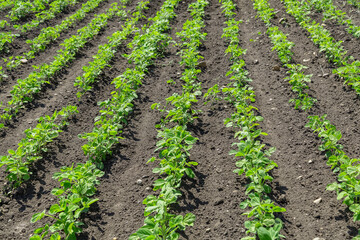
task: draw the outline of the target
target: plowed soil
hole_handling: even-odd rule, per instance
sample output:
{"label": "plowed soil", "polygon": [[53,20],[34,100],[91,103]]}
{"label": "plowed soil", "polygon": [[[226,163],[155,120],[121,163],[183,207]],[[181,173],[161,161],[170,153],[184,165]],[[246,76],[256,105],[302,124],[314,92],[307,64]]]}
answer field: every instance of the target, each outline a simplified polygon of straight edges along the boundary
{"label": "plowed soil", "polygon": [[[353,222],[351,213],[346,206],[336,199],[336,193],[326,191],[326,185],[336,181],[336,176],[326,164],[326,157],[317,149],[321,142],[305,125],[309,115],[329,114],[327,118],[344,134],[341,143],[349,156],[355,158],[360,155],[359,139],[360,101],[355,92],[343,84],[342,80],[331,73],[334,68],[309,38],[309,34],[303,30],[286,11],[280,0],[268,0],[277,13],[273,23],[288,35],[289,40],[295,43],[293,62],[309,66],[305,73],[313,75],[309,93],[318,100],[312,110],[306,113],[295,109],[288,101],[295,96],[286,79],[287,75],[266,33],[266,26],[256,15],[251,0],[237,0],[237,20],[243,20],[240,29],[241,46],[248,50],[244,58],[250,76],[253,81],[249,84],[255,89],[257,113],[265,119],[259,125],[268,135],[260,139],[265,145],[278,149],[271,157],[279,166],[272,173],[274,177],[272,197],[276,204],[288,209],[285,213],[277,215],[285,222],[282,234],[291,240],[334,239],[342,240],[350,239],[357,234],[360,224]],[[78,134],[92,131],[94,119],[99,113],[97,102],[108,98],[114,89],[110,81],[130,66],[122,55],[130,51],[125,44],[119,49],[110,66],[104,72],[94,90],[78,101],[76,97],[77,88],[73,86],[75,78],[83,73],[81,68],[89,62],[97,51],[97,46],[107,42],[107,37],[120,28],[122,19],[113,18],[100,35],[88,43],[75,60],[49,83],[44,91],[36,96],[35,101],[25,107],[0,137],[0,155],[6,155],[8,149],[14,149],[24,134],[25,129],[36,126],[36,119],[44,115],[48,115],[68,104],[76,105],[80,113],[70,120],[70,124],[49,147],[48,152],[33,167],[33,178],[20,189],[10,195],[0,194],[0,239],[27,239],[41,223],[30,224],[32,214],[48,208],[57,201],[49,192],[59,184],[51,177],[62,166],[69,166],[73,163],[87,161],[81,148],[85,141],[78,138]],[[164,103],[166,98],[181,90],[180,78],[182,69],[179,64],[178,46],[170,46],[164,57],[155,61],[138,92],[139,97],[135,103],[135,109],[121,135],[125,138],[121,140],[105,163],[105,175],[101,180],[96,197],[100,199],[81,220],[86,224],[79,239],[125,239],[143,225],[144,206],[141,201],[152,192],[152,183],[159,177],[151,172],[155,164],[146,164],[147,160],[155,155],[157,131],[155,127],[162,115],[149,107],[156,102]],[[200,163],[195,169],[196,179],[184,179],[181,189],[183,194],[174,211],[183,214],[192,211],[196,216],[196,223],[181,233],[181,239],[209,239],[230,240],[245,237],[243,210],[239,208],[239,203],[245,199],[245,178],[234,174],[235,160],[228,154],[234,141],[234,129],[225,127],[223,121],[235,110],[223,100],[205,106],[201,99],[194,109],[202,109],[202,114],[189,129],[199,140],[191,151],[191,159]],[[221,88],[230,82],[226,75],[230,65],[229,56],[225,55],[226,45],[221,37],[226,21],[218,0],[209,0],[205,20],[207,37],[200,50],[206,64],[199,76],[204,92],[217,83]],[[59,48],[59,44],[89,22],[94,14],[103,12],[116,0],[107,0],[74,28],[69,30],[37,57],[10,74],[8,79],[0,84],[0,101],[6,101],[16,79],[25,77],[33,70],[31,66],[51,61]],[[336,40],[343,40],[345,49],[358,60],[360,41],[352,36],[334,22],[326,22],[325,26],[334,36]],[[191,17],[186,7],[193,1],[183,0],[176,9],[177,17],[172,21],[169,35],[177,42],[176,32],[182,30],[182,25]],[[16,55],[28,50],[20,42],[32,38],[37,34],[29,33],[15,42],[7,55]],[[360,23],[360,14],[355,8],[344,4],[340,1],[333,2],[342,9],[349,12],[355,23]],[[154,17],[164,1],[150,1],[145,17]],[[48,24],[54,25],[80,7],[78,5]],[[6,185],[5,172],[0,170],[0,186]],[[321,13],[312,13],[313,19],[322,22]],[[127,9],[133,9],[137,3],[132,0]],[[169,79],[174,79],[177,85],[167,84]],[[316,205],[313,201],[320,198],[321,202]],[[143,19],[138,26],[147,22]]]}

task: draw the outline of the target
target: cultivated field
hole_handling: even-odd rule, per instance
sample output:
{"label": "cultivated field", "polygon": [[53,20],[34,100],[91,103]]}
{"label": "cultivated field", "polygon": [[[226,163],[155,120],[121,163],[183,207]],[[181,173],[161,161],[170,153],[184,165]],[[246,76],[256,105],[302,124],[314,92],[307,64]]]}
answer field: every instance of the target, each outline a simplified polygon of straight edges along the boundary
{"label": "cultivated field", "polygon": [[0,183],[0,239],[48,239],[147,240],[174,239],[265,240],[286,239],[297,240],[360,239],[360,159],[360,130],[360,5],[358,0],[154,0],[0,0]]}

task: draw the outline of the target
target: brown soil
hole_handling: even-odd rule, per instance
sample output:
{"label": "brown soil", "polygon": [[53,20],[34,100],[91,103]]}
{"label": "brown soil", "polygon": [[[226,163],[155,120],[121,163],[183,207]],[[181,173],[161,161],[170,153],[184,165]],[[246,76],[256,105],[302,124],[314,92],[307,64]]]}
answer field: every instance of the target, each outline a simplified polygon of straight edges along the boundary
{"label": "brown soil", "polygon": [[[238,0],[237,20],[244,20],[240,27],[240,36],[242,47],[248,50],[245,59],[256,95],[255,105],[265,120],[259,126],[270,135],[261,138],[266,145],[278,148],[272,158],[280,166],[273,171],[274,180],[272,197],[277,204],[286,208],[287,212],[278,215],[284,222],[283,234],[289,239],[301,240],[318,238],[331,239],[350,239],[355,236],[360,225],[352,222],[352,215],[346,207],[336,200],[336,193],[326,191],[326,185],[336,181],[336,176],[326,164],[326,158],[318,149],[320,141],[305,125],[309,114],[328,114],[328,119],[344,134],[341,143],[350,157],[357,157],[360,153],[360,146],[356,140],[360,137],[358,127],[360,103],[356,94],[331,73],[334,68],[319,51],[309,38],[309,34],[303,30],[285,10],[280,0],[270,0],[270,5],[278,11],[272,23],[289,35],[289,40],[294,42],[294,62],[308,66],[307,73],[313,75],[309,93],[319,101],[310,112],[306,113],[294,109],[288,101],[295,96],[286,80],[286,69],[274,70],[281,64],[266,33],[266,26],[257,18],[251,0]],[[130,66],[121,55],[130,51],[124,45],[118,52],[110,67],[106,69],[94,91],[86,94],[80,102],[75,97],[77,90],[73,85],[75,78],[82,73],[81,67],[88,63],[97,50],[97,46],[106,42],[106,38],[122,25],[116,19],[109,22],[108,28],[86,46],[74,62],[57,76],[32,103],[25,107],[0,139],[0,154],[5,155],[9,148],[15,148],[25,129],[36,125],[36,118],[49,114],[67,104],[77,105],[80,112],[54,142],[49,145],[49,150],[41,161],[35,163],[33,179],[11,197],[1,195],[0,212],[0,239],[26,239],[39,224],[30,224],[31,215],[49,207],[57,201],[49,192],[58,184],[51,177],[61,166],[86,161],[80,146],[86,142],[77,138],[78,134],[91,131],[94,119],[99,110],[97,102],[108,98],[113,90],[111,80]],[[156,111],[151,111],[150,106],[156,102],[164,103],[166,97],[181,91],[179,59],[177,47],[171,46],[163,58],[157,60],[138,91],[139,97],[135,103],[135,110],[122,134],[123,138],[105,164],[105,175],[101,180],[97,195],[99,200],[83,218],[85,229],[78,239],[125,239],[143,225],[144,198],[152,192],[151,188],[153,181],[159,177],[152,173],[153,164],[146,164],[147,160],[155,155],[157,132],[155,126],[162,116]],[[234,141],[234,129],[224,127],[223,120],[231,115],[234,109],[224,101],[204,106],[201,99],[195,107],[203,111],[199,118],[189,129],[199,140],[191,151],[191,159],[198,162],[195,180],[185,179],[181,188],[183,195],[174,210],[181,214],[192,212],[197,218],[194,226],[181,233],[181,239],[239,239],[245,235],[243,210],[239,209],[239,203],[244,199],[245,179],[233,173],[235,160],[228,154]],[[204,92],[215,84],[223,86],[230,82],[226,74],[230,66],[229,57],[224,54],[226,45],[221,37],[225,19],[221,12],[220,3],[216,0],[209,0],[210,4],[206,9],[205,31],[208,35],[201,49],[206,65],[199,76]],[[71,29],[46,51],[15,73],[13,78],[26,77],[31,71],[30,65],[48,61],[55,53],[58,48],[57,44],[67,37],[75,33],[77,29]],[[169,33],[174,40],[178,40],[175,33],[181,30],[183,23],[191,16],[186,10],[191,0],[183,0],[176,9],[177,16]],[[340,31],[350,39],[344,46],[353,54],[358,51],[358,41],[334,24],[326,24],[337,39]],[[164,1],[151,1],[146,16],[153,17]],[[15,80],[2,83],[0,99],[5,100]],[[4,170],[0,174],[0,185],[6,184]],[[95,13],[103,11],[112,1],[103,4]],[[77,28],[81,27],[91,20],[88,16]],[[171,78],[178,84],[172,85],[166,82]],[[279,23],[280,18],[287,18],[285,25]],[[317,205],[313,201],[321,197],[322,201]],[[321,19],[321,15],[313,14],[315,19]],[[129,5],[130,9],[136,6],[134,2]],[[139,178],[143,181],[141,185],[136,183]],[[323,72],[330,74],[323,78]]]}

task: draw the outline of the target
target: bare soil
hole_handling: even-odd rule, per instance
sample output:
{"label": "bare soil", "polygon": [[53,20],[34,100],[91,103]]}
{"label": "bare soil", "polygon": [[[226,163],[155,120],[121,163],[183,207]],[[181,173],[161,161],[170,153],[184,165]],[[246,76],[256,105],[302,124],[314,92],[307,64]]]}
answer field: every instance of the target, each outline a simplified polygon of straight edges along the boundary
{"label": "bare soil", "polygon": [[[351,213],[346,206],[336,199],[336,193],[326,191],[326,185],[336,181],[336,176],[326,164],[326,158],[318,149],[320,141],[305,125],[309,115],[328,114],[328,119],[344,134],[341,143],[350,157],[357,157],[360,153],[359,137],[360,101],[356,93],[331,72],[334,68],[309,38],[309,34],[303,30],[286,11],[280,0],[268,0],[276,12],[276,18],[271,22],[288,35],[289,40],[295,42],[293,62],[308,66],[306,73],[313,74],[308,93],[319,101],[309,113],[295,110],[288,100],[295,97],[286,79],[287,74],[278,58],[266,33],[266,26],[257,16],[250,0],[238,0],[237,19],[244,21],[240,26],[241,46],[248,50],[245,59],[250,76],[254,80],[249,84],[255,89],[257,113],[266,119],[259,125],[268,135],[259,139],[266,145],[277,149],[272,158],[279,166],[272,173],[274,177],[272,197],[277,204],[288,209],[285,213],[277,215],[284,221],[283,234],[289,239],[301,240],[318,238],[329,239],[350,239],[357,234],[360,225],[353,222]],[[108,98],[114,89],[110,81],[130,66],[122,55],[129,52],[125,43],[119,50],[111,64],[103,73],[98,84],[78,102],[76,95],[77,89],[73,85],[75,78],[82,73],[81,67],[87,64],[97,51],[97,46],[107,42],[107,37],[122,26],[119,19],[112,19],[105,30],[84,48],[77,58],[36,97],[35,101],[24,108],[0,138],[0,155],[5,155],[10,148],[14,149],[24,134],[25,129],[36,126],[36,118],[53,112],[68,104],[77,105],[80,112],[71,121],[67,129],[49,146],[49,150],[33,168],[33,178],[12,196],[0,195],[0,239],[28,239],[34,229],[41,225],[29,223],[32,215],[50,207],[57,200],[50,193],[52,188],[58,186],[51,176],[62,166],[69,166],[73,163],[86,161],[81,148],[85,142],[76,135],[91,131],[99,109],[97,102]],[[98,188],[97,196],[100,200],[83,216],[84,230],[78,239],[125,239],[143,225],[144,211],[143,199],[152,192],[152,183],[159,177],[152,173],[153,164],[146,164],[147,160],[155,155],[157,130],[155,126],[162,116],[149,108],[155,102],[163,102],[175,92],[181,92],[180,76],[183,69],[179,65],[178,47],[170,46],[164,57],[155,61],[138,92],[139,97],[135,103],[135,108],[122,134],[123,138],[105,164],[105,174]],[[191,159],[200,163],[195,169],[196,179],[185,179],[180,189],[183,194],[174,211],[181,214],[192,212],[197,218],[195,224],[181,233],[181,239],[239,239],[245,235],[243,211],[238,206],[246,197],[244,193],[246,179],[233,173],[236,161],[228,154],[234,141],[234,129],[225,127],[223,122],[235,109],[223,100],[205,106],[201,98],[194,108],[202,110],[202,114],[189,129],[199,140],[191,151]],[[226,75],[230,65],[229,56],[225,55],[226,45],[222,37],[225,20],[218,0],[209,0],[205,20],[206,40],[200,50],[206,64],[199,76],[204,93],[215,84],[225,86],[230,81]],[[90,21],[93,14],[101,12],[116,0],[109,0],[74,28],[65,33],[43,53],[12,75],[11,80],[1,83],[0,100],[6,101],[8,93],[18,78],[27,76],[31,71],[31,65],[49,61],[59,47],[59,43]],[[344,47],[355,59],[359,57],[359,40],[346,33],[345,28],[329,21],[326,26],[337,40],[344,40]],[[177,42],[176,34],[191,16],[186,10],[191,0],[183,0],[176,9],[177,17],[172,21],[169,35]],[[145,13],[147,17],[155,16],[163,1],[150,1],[150,9]],[[345,11],[355,11],[352,7],[345,5],[340,1],[334,1]],[[5,172],[0,170],[0,185],[6,185]],[[311,16],[319,22],[322,18],[321,14],[315,13]],[[136,2],[131,2],[127,9],[133,9]],[[177,84],[173,85],[166,82],[172,78]],[[13,53],[25,50],[14,47]],[[313,202],[319,198],[323,199],[318,205]],[[136,184],[140,178],[142,183]]]}

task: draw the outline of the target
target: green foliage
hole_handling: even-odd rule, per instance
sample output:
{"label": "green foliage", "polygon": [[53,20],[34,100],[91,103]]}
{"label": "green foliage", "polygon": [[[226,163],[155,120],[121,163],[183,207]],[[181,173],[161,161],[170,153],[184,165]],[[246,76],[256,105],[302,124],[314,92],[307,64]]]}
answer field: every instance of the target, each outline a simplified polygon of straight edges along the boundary
{"label": "green foliage", "polygon": [[114,56],[118,48],[123,42],[131,34],[139,31],[136,25],[140,19],[144,18],[143,12],[147,7],[148,1],[142,1],[137,4],[136,10],[138,10],[132,14],[132,18],[127,19],[126,23],[121,27],[123,29],[121,31],[117,31],[110,36],[108,44],[100,45],[98,52],[94,57],[94,61],[90,62],[88,66],[83,66],[84,75],[77,77],[74,86],[78,86],[81,90],[76,94],[79,98],[87,91],[92,89],[91,85],[95,82],[102,71],[106,66],[109,66],[109,63]]}
{"label": "green foliage", "polygon": [[[201,71],[197,69],[199,59],[201,59],[198,49],[203,39],[204,41],[206,35],[200,31],[204,26],[203,18],[204,14],[204,9],[209,3],[203,0],[199,0],[188,7],[193,19],[185,22],[183,26],[183,30],[176,35],[182,40],[180,53],[181,59],[180,64],[186,66],[181,78],[185,83],[182,94],[176,93],[166,99],[166,106],[162,107],[158,104],[153,104],[152,109],[156,108],[162,112],[167,114],[161,125],[162,129],[159,131],[158,136],[161,140],[157,142],[157,147],[156,151],[159,151],[159,158],[150,158],[149,162],[159,161],[159,167],[153,169],[153,172],[166,177],[155,181],[153,191],[161,190],[157,197],[152,195],[148,196],[143,202],[146,206],[144,214],[146,218],[142,227],[128,238],[132,240],[143,239],[178,239],[179,235],[178,230],[184,230],[186,226],[192,226],[195,220],[195,216],[190,213],[183,216],[170,213],[171,205],[177,202],[177,198],[182,194],[176,189],[179,188],[183,177],[186,175],[190,178],[194,178],[195,174],[190,166],[196,166],[197,162],[188,161],[190,154],[189,152],[198,139],[192,136],[186,129],[187,124],[192,123],[199,111],[192,109],[192,104],[198,101],[196,96],[201,94],[201,85],[196,83],[197,75]],[[165,126],[171,122],[178,124],[171,128]],[[169,109],[171,105],[173,108]]]}
{"label": "green foliage", "polygon": [[[92,204],[99,200],[98,199],[90,198],[95,194],[96,190],[95,186],[99,184],[99,180],[97,178],[101,177],[105,174],[94,166],[90,161],[84,164],[79,163],[74,167],[62,167],[61,172],[55,173],[53,178],[58,180],[60,183],[60,188],[54,188],[51,193],[59,199],[59,203],[53,204],[48,211],[44,210],[43,212],[34,214],[31,220],[32,224],[46,217],[55,220],[54,224],[46,223],[45,226],[34,229],[34,235],[30,237],[30,240],[47,239],[51,234],[50,239],[60,239],[71,240],[76,239],[76,233],[80,233],[83,223],[78,220],[81,214],[87,212]],[[64,239],[60,237],[60,232],[63,231],[65,236]],[[49,234],[49,229],[53,233]]]}
{"label": "green foliage", "polygon": [[107,25],[107,21],[120,11],[123,12],[120,7],[115,2],[109,10],[105,13],[97,15],[95,17],[88,25],[78,30],[78,33],[67,39],[61,44],[64,48],[58,50],[58,54],[54,57],[56,59],[49,64],[45,63],[40,66],[32,66],[40,71],[33,71],[27,78],[17,80],[17,83],[10,92],[12,98],[8,102],[8,107],[5,108],[5,113],[0,116],[4,120],[9,120],[27,103],[32,101],[35,94],[39,92],[42,89],[43,85],[48,83],[58,71],[66,67],[69,62],[76,58],[76,55],[80,49],[84,47],[87,42],[93,38]]}
{"label": "green foliage", "polygon": [[274,14],[273,9],[267,10],[270,7],[267,0],[254,0],[254,8],[258,10],[258,14],[263,17],[262,18],[267,25],[268,29],[267,32],[274,46],[272,50],[277,50],[280,61],[289,69],[288,71],[289,77],[285,78],[292,86],[292,91],[298,94],[297,99],[291,99],[289,103],[294,103],[295,109],[309,110],[313,106],[316,101],[316,99],[309,97],[307,93],[304,90],[309,88],[306,83],[310,82],[312,75],[305,75],[301,70],[307,67],[301,65],[291,64],[293,52],[290,49],[296,45],[294,43],[287,40],[287,36],[275,26],[271,26],[270,20],[267,20],[272,18]]}
{"label": "green foliage", "polygon": [[[331,36],[330,32],[323,28],[320,24],[313,21],[311,19],[308,15],[309,15],[309,9],[311,9],[311,4],[305,1],[300,2],[295,0],[282,0],[286,6],[286,10],[289,14],[293,15],[297,22],[305,29],[309,32],[312,40],[315,44],[319,46],[320,52],[324,52],[329,61],[330,61],[337,65],[339,68],[333,71],[334,73],[343,78],[347,84],[351,86],[355,90],[357,94],[360,94],[359,85],[359,78],[358,72],[359,61],[348,62],[354,58],[351,56],[347,56],[347,51],[345,51],[340,40],[338,42]],[[312,4],[318,9],[328,11],[332,17],[334,13],[336,18],[341,18],[337,15],[343,15],[338,12],[330,12],[330,10],[325,9],[332,9],[332,11],[336,8],[330,7],[330,1],[326,0],[325,5],[322,5],[323,0],[311,0]]]}
{"label": "green foliage", "polygon": [[302,70],[308,68],[304,66],[299,64],[295,65],[296,64],[287,64],[288,71],[289,77],[285,78],[292,86],[292,91],[298,94],[298,98],[296,99],[292,99],[288,102],[296,104],[295,105],[295,109],[309,110],[315,103],[317,100],[309,96],[304,90],[309,88],[307,84],[305,83],[311,82],[311,80],[312,74],[306,76]]}
{"label": "green foliage", "polygon": [[[32,30],[37,27],[42,23],[48,20],[55,18],[57,14],[58,14],[65,10],[69,6],[76,4],[79,0],[55,0],[50,4],[48,9],[37,13],[35,18],[30,22],[26,23],[22,25],[13,25],[14,28],[22,33]],[[12,14],[12,18],[14,21],[24,17],[31,11],[37,11],[42,9],[43,3],[47,3],[47,0],[37,0],[33,1],[16,1],[12,2],[19,5],[14,7],[14,11]],[[8,45],[11,44],[16,37],[21,36],[18,34],[14,34],[10,32],[0,32],[0,52],[6,51]],[[33,6],[32,4],[39,5],[39,8]]]}
{"label": "green foliage", "polygon": [[45,9],[48,5],[49,4],[49,0],[40,0],[28,1],[24,0],[26,1],[16,1],[13,8],[8,12],[10,13],[6,16],[12,20],[10,21],[17,21],[23,19],[32,13],[36,13],[41,11]]}
{"label": "green foliage", "polygon": [[[326,115],[322,116],[308,116],[309,120],[305,127],[311,128],[314,132],[318,132],[318,137],[322,140],[322,144],[319,146],[319,150],[324,152],[328,159],[327,164],[334,172],[338,174],[337,182],[328,185],[326,189],[332,191],[337,191],[337,200],[342,200],[344,204],[346,204],[353,213],[353,221],[360,221],[360,181],[359,177],[360,173],[360,159],[352,159],[347,156],[343,150],[343,146],[338,143],[342,136],[341,132],[337,130],[335,126],[330,124],[330,121],[326,119]],[[359,239],[359,235],[352,239]]]}
{"label": "green foliage", "polygon": [[290,62],[293,54],[290,49],[296,45],[294,43],[287,40],[287,36],[282,32],[278,29],[279,28],[275,26],[273,27],[268,27],[267,33],[269,36],[274,46],[272,50],[276,50],[278,53],[279,58],[282,63],[285,64]]}
{"label": "green foliage", "polygon": [[[231,53],[232,66],[227,75],[231,75],[233,83],[222,89],[226,96],[226,100],[235,106],[236,111],[228,118],[224,122],[227,127],[235,127],[239,129],[234,136],[240,141],[232,145],[238,147],[230,152],[230,155],[234,155],[237,160],[236,164],[237,168],[234,172],[240,175],[244,174],[248,178],[249,182],[246,187],[246,193],[249,197],[240,204],[241,209],[251,208],[243,214],[253,219],[244,223],[249,236],[242,238],[243,240],[268,239],[279,239],[285,237],[280,234],[282,226],[281,220],[275,217],[274,213],[286,211],[285,209],[275,205],[268,196],[267,194],[271,193],[271,186],[267,183],[273,181],[270,172],[273,168],[278,167],[276,163],[268,158],[275,149],[264,150],[265,145],[260,143],[257,139],[261,135],[268,135],[258,128],[258,122],[262,121],[262,117],[256,115],[256,108],[250,104],[255,101],[255,95],[253,90],[247,83],[252,80],[248,78],[248,72],[244,70],[245,62],[241,57],[246,51],[240,48],[238,39],[239,31],[236,21],[231,13],[235,9],[231,0],[222,0],[222,6],[225,10],[223,11],[228,19],[226,23],[228,26],[224,30],[223,36],[229,39],[230,44],[225,53]],[[277,50],[283,54],[284,62],[290,61],[291,57],[290,50],[292,44],[287,45],[286,36],[279,34],[277,28],[272,28],[267,32],[272,36],[272,40],[278,44]],[[272,16],[272,9],[269,10],[268,2],[260,0],[254,2],[254,7],[259,11],[259,15],[270,28],[270,19]],[[280,45],[285,42],[284,48]]]}
{"label": "green foliage", "polygon": [[23,33],[27,32],[36,28],[42,23],[48,20],[55,19],[56,15],[62,12],[68,8],[70,6],[76,5],[75,4],[79,1],[77,0],[55,0],[49,4],[49,8],[36,14],[34,19],[31,21],[22,25],[14,25],[13,27]]}
{"label": "green foliage", "polygon": [[347,0],[348,3],[360,9],[360,2],[357,0]]}
{"label": "green foliage", "polygon": [[348,17],[346,13],[341,10],[338,10],[336,6],[333,5],[333,1],[331,0],[309,0],[309,2],[317,11],[322,12],[324,17],[323,19],[324,21],[333,19],[337,21],[338,23],[342,25],[346,25],[346,30],[351,34],[357,38],[359,38],[360,36],[360,26],[356,26],[352,21],[351,18]]}
{"label": "green foliage", "polygon": [[30,59],[35,58],[36,54],[46,49],[46,46],[57,39],[63,31],[69,29],[69,27],[73,26],[78,22],[85,18],[86,15],[97,7],[104,0],[90,0],[85,3],[82,6],[79,10],[72,15],[68,17],[59,24],[53,27],[42,28],[40,34],[35,38],[31,40],[27,40],[26,43],[30,44],[30,48],[31,50],[27,52],[20,56],[16,56],[15,59],[12,57],[2,59],[7,63],[7,69],[12,70],[16,68],[21,65],[21,59]]}
{"label": "green foliage", "polygon": [[333,70],[333,74],[334,73],[341,77],[345,80],[345,85],[346,83],[349,85],[355,90],[357,94],[360,94],[360,61],[354,61],[350,64],[347,64],[347,65]]}
{"label": "green foliage", "polygon": [[[141,85],[141,81],[144,77],[148,67],[152,64],[152,60],[159,56],[158,53],[164,50],[169,43],[169,37],[164,32],[169,29],[170,21],[175,15],[174,8],[178,1],[172,0],[166,0],[158,14],[152,19],[153,23],[150,27],[144,28],[144,33],[136,36],[130,45],[133,50],[131,54],[125,56],[136,65],[134,69],[128,69],[121,75],[114,79],[113,83],[117,89],[112,94],[111,99],[99,103],[101,108],[100,115],[96,117],[94,130],[90,133],[80,135],[80,137],[88,140],[88,143],[83,146],[84,153],[89,157],[89,161],[85,165],[79,164],[73,168],[63,168],[62,173],[57,173],[53,176],[61,181],[62,188],[57,188],[53,190],[53,194],[59,196],[60,204],[53,205],[50,209],[49,214],[41,213],[34,215],[33,222],[39,220],[45,216],[56,219],[56,223],[52,226],[55,233],[49,239],[60,239],[60,230],[65,234],[65,239],[76,239],[76,233],[80,232],[82,223],[78,221],[81,213],[88,211],[90,205],[98,200],[89,198],[95,193],[95,187],[98,183],[97,178],[102,176],[103,173],[97,168],[103,168],[103,161],[106,155],[111,154],[112,146],[118,142],[120,130],[126,122],[126,118],[132,111],[133,106],[132,101],[137,98],[136,89]],[[187,225],[191,224],[191,214],[181,219],[177,218],[176,221],[171,220],[170,223],[174,229],[182,229]],[[36,230],[34,235],[30,240],[41,239],[48,234],[49,224]],[[84,179],[84,185],[78,185],[80,179]],[[59,207],[66,206],[61,211],[55,210]],[[58,214],[58,217],[53,217],[52,213]],[[50,212],[53,207],[55,212]],[[174,236],[174,232],[169,235]],[[81,178],[76,179],[77,175]]]}
{"label": "green foliage", "polygon": [[[61,129],[68,124],[67,119],[78,112],[76,106],[68,106],[57,112],[55,111],[53,115],[39,118],[39,124],[33,129],[30,128],[25,131],[26,136],[19,142],[18,147],[15,151],[11,149],[8,151],[9,155],[0,157],[0,167],[5,166],[8,173],[7,178],[10,183],[10,188],[17,188],[25,181],[29,180],[31,173],[29,170],[29,166],[34,162],[42,158],[41,153],[47,151],[46,145],[59,135],[62,131]],[[63,119],[60,121],[58,120],[59,116]]]}

